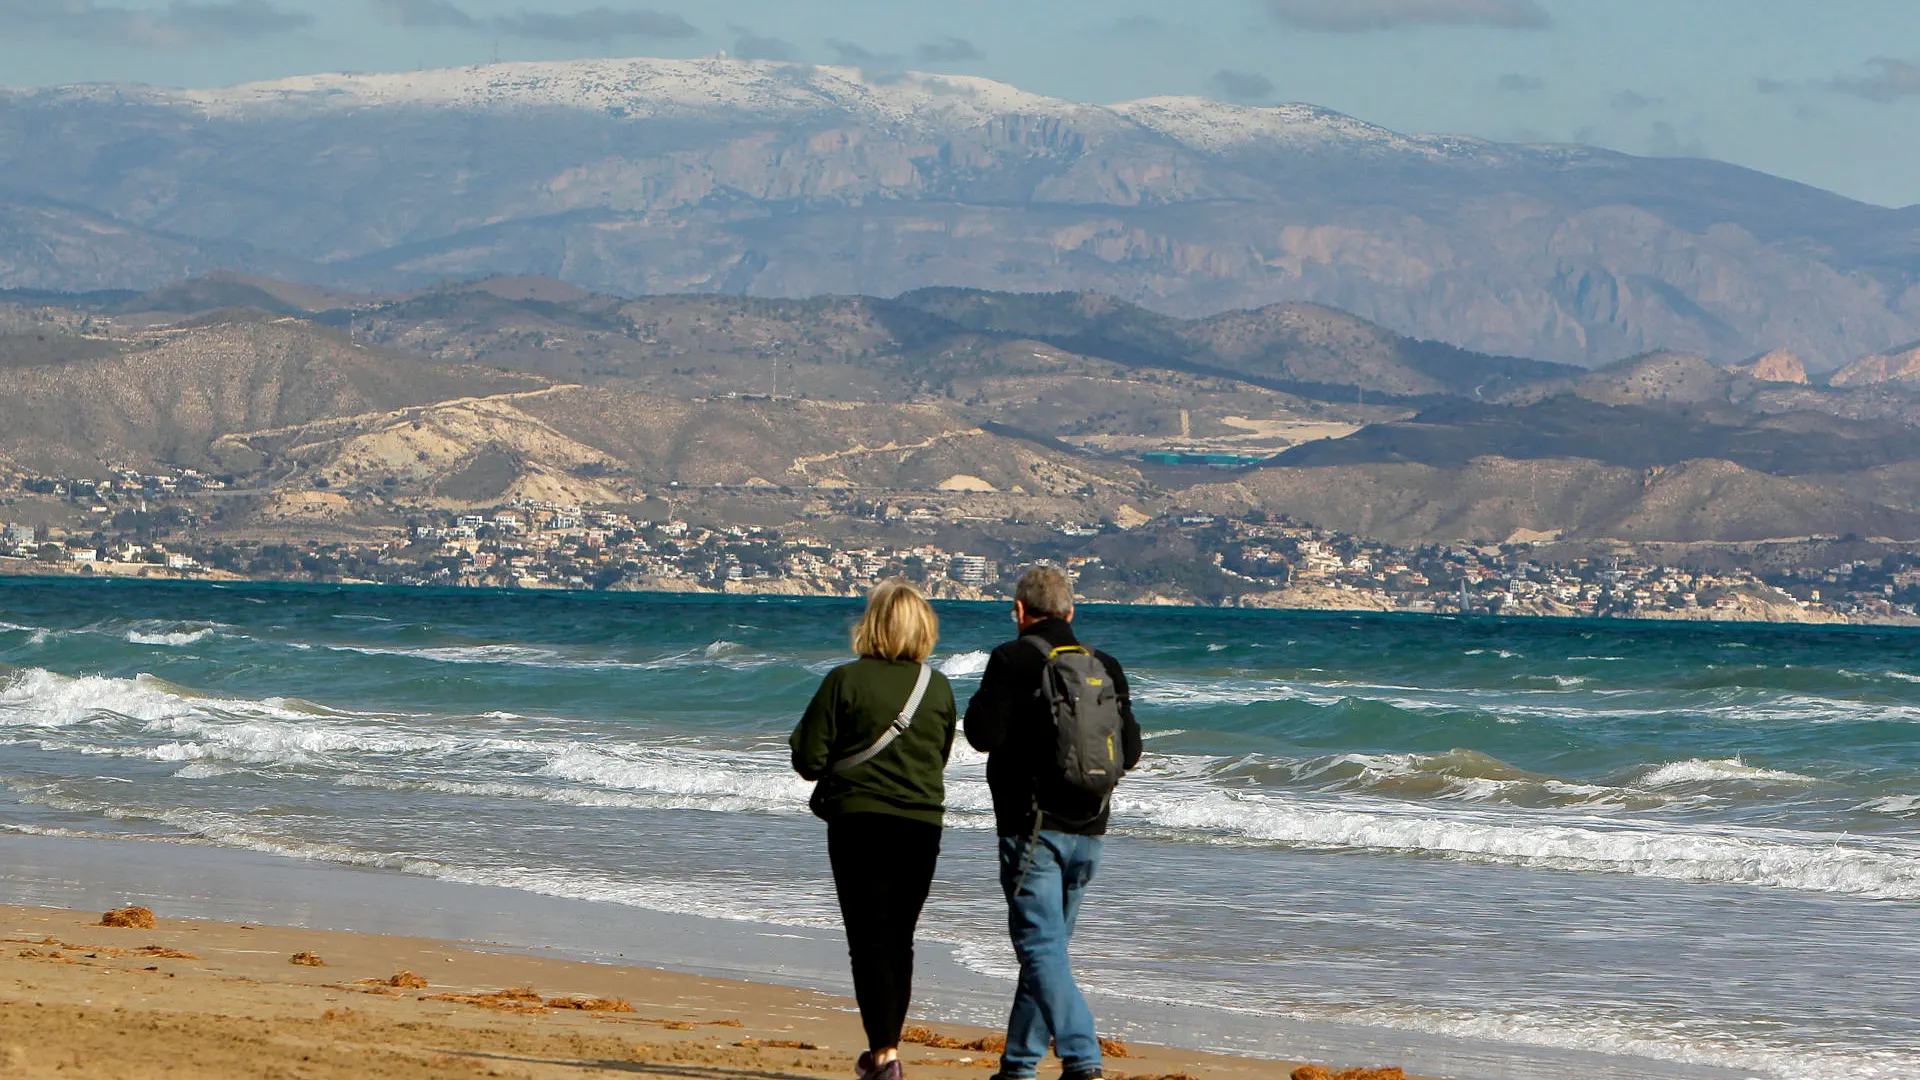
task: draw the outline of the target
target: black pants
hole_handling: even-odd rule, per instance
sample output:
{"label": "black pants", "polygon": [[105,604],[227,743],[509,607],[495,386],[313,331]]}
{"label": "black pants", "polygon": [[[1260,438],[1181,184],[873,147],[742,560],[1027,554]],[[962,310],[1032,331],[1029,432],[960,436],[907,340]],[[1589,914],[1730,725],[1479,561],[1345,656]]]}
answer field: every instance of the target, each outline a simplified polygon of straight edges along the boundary
{"label": "black pants", "polygon": [[914,931],[931,886],[939,852],[941,827],[889,814],[855,813],[836,818],[828,827],[829,854],[848,941],[855,993],[871,1050],[898,1045],[911,996]]}

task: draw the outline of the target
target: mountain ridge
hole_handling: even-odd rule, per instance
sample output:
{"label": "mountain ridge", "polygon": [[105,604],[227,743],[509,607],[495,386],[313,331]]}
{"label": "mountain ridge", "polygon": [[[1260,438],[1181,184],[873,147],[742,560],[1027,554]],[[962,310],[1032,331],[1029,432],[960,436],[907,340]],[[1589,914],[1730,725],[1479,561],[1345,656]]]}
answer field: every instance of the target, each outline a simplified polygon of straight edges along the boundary
{"label": "mountain ridge", "polygon": [[1328,304],[1412,337],[1488,353],[1591,365],[1666,347],[1731,362],[1786,348],[1822,372],[1920,337],[1920,208],[1883,209],[1723,163],[1399,133],[1310,105],[1246,106],[1169,96],[1107,106],[1067,102],[981,79],[728,60],[640,60],[491,65],[437,72],[300,78],[204,92],[98,86],[6,93],[0,113],[0,166],[9,178],[0,216],[0,287],[145,289],[221,266],[331,287],[387,291],[492,274],[552,274],[603,294],[891,295],[926,287],[1106,293],[1183,318],[1289,301]]}

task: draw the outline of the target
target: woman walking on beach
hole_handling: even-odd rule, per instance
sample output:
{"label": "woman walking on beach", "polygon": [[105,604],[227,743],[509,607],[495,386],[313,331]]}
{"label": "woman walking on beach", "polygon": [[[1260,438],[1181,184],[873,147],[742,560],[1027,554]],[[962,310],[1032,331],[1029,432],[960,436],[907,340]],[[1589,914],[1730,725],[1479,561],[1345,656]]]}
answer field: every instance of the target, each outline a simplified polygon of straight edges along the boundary
{"label": "woman walking on beach", "polygon": [[870,592],[865,613],[853,632],[852,647],[858,659],[829,671],[791,737],[793,767],[805,780],[817,781],[810,807],[827,823],[829,856],[848,941],[855,992],[870,1047],[856,1066],[864,1080],[901,1080],[897,1049],[910,1000],[914,933],[936,869],[944,812],[944,772],[956,730],[956,706],[947,678],[926,664],[938,638],[938,619],[923,595],[903,578],[883,580]]}

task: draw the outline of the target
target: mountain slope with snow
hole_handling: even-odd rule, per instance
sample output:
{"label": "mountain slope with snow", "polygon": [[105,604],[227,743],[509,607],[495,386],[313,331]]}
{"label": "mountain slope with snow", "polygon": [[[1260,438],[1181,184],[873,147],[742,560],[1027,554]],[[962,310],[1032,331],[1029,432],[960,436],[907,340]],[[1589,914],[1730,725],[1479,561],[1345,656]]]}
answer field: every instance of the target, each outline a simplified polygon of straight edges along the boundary
{"label": "mountain slope with snow", "polygon": [[1458,137],[1402,134],[1311,105],[1257,107],[1170,96],[1105,106],[1074,103],[978,78],[729,60],[634,60],[494,64],[432,72],[310,76],[203,91],[96,85],[0,94],[0,287],[147,286],[218,264],[339,286],[391,288],[488,273],[542,273],[610,292],[894,293],[925,286],[1101,291],[1188,316],[1295,299],[1331,304],[1402,332],[1491,352],[1594,364],[1664,346],[1732,360],[1785,348],[1826,370],[1920,336],[1920,211],[1888,211],[1717,162],[1641,159],[1589,148],[1516,146]]}

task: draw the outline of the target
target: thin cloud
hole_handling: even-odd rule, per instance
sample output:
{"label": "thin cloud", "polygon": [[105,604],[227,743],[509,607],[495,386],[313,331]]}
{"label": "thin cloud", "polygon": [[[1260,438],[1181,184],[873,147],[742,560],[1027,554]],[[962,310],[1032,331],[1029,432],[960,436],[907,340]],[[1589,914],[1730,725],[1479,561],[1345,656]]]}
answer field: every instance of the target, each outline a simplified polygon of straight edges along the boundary
{"label": "thin cloud", "polygon": [[1683,139],[1672,123],[1660,121],[1653,124],[1647,143],[1648,154],[1655,157],[1704,158],[1710,156],[1704,144],[1698,137]]}
{"label": "thin cloud", "polygon": [[933,63],[951,63],[982,60],[986,56],[973,42],[956,36],[948,35],[935,40],[920,44],[915,51],[916,58],[922,62]]}
{"label": "thin cloud", "polygon": [[0,0],[0,16],[15,26],[97,42],[172,47],[202,43],[257,40],[302,29],[314,23],[311,15],[264,0],[229,0],[225,2],[200,2],[176,0],[159,9],[137,9],[101,5],[91,0],[63,0],[54,4],[39,0]]}
{"label": "thin cloud", "polygon": [[565,14],[523,10],[518,14],[495,19],[492,25],[503,33],[518,37],[577,43],[622,38],[684,39],[698,36],[699,30],[677,14],[644,8],[617,9],[601,6]]}
{"label": "thin cloud", "polygon": [[825,44],[834,51],[838,65],[849,67],[891,69],[899,66],[903,58],[898,54],[878,53],[853,42],[837,39],[828,39]]}
{"label": "thin cloud", "polygon": [[791,43],[777,37],[760,35],[744,30],[739,30],[731,53],[739,59],[790,62],[798,59],[798,48]]}
{"label": "thin cloud", "polygon": [[1877,57],[1867,63],[1868,73],[1858,76],[1844,76],[1834,79],[1829,85],[1830,90],[1878,103],[1891,103],[1903,98],[1920,97],[1920,67],[1911,62],[1889,57]]}
{"label": "thin cloud", "polygon": [[285,9],[267,0],[234,0],[230,2],[198,3],[177,1],[169,5],[166,14],[172,25],[187,32],[251,40],[301,29],[312,24],[312,16],[304,12]]}
{"label": "thin cloud", "polygon": [[1614,110],[1622,112],[1639,112],[1665,104],[1665,98],[1644,95],[1630,89],[1614,94],[1610,99],[1609,104]]}
{"label": "thin cloud", "polygon": [[1500,77],[1496,84],[1496,88],[1500,93],[1515,95],[1529,95],[1541,93],[1546,89],[1546,81],[1533,76],[1517,73],[1510,73]]}
{"label": "thin cloud", "polygon": [[1209,84],[1219,95],[1227,100],[1243,103],[1271,99],[1276,89],[1275,84],[1268,78],[1257,73],[1228,70],[1219,70],[1210,78]]}
{"label": "thin cloud", "polygon": [[1354,33],[1423,25],[1474,26],[1507,29],[1545,29],[1553,23],[1550,16],[1536,0],[1262,0],[1267,12],[1282,24],[1313,31]]}
{"label": "thin cloud", "polygon": [[479,20],[447,0],[372,0],[372,5],[376,11],[389,21],[405,27],[443,27],[463,29],[474,29],[480,25]]}

